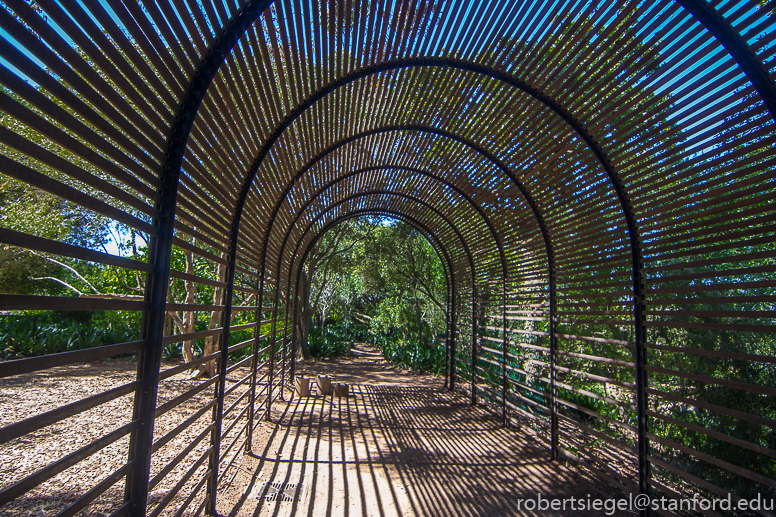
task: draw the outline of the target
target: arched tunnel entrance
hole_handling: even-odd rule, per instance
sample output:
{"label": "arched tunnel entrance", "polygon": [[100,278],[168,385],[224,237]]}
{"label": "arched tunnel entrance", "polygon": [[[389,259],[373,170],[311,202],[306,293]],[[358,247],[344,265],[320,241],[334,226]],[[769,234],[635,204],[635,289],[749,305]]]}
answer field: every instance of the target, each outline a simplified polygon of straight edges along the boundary
{"label": "arched tunnel entrance", "polygon": [[[296,275],[292,313],[295,321],[292,344],[296,358],[308,358],[315,355],[310,349],[309,331],[317,315],[318,329],[322,332],[327,319],[317,303],[325,293],[331,293],[327,306],[336,311],[334,322],[344,324],[343,332],[360,341],[367,339],[374,346],[380,337],[388,337],[395,330],[405,335],[408,330],[419,339],[411,348],[437,347],[437,336],[443,336],[444,366],[436,358],[428,365],[421,363],[404,365],[439,373],[444,370],[446,388],[449,381],[450,345],[452,323],[452,265],[448,251],[423,224],[411,216],[382,211],[357,211],[329,222],[308,246]],[[409,321],[401,316],[410,305],[414,305],[416,314]],[[322,238],[335,228],[340,229],[325,244]],[[337,257],[338,267],[334,272],[328,267]],[[342,228],[355,220],[356,224]]]}
{"label": "arched tunnel entrance", "polygon": [[[292,354],[300,269],[310,248],[331,225],[366,214],[396,217],[416,227],[439,252],[448,278],[447,391],[434,391],[433,400],[484,419],[482,439],[459,446],[464,456],[501,458],[478,466],[495,475],[524,475],[519,458],[502,447],[510,435],[557,472],[563,462],[594,486],[656,503],[631,512],[669,515],[707,511],[697,501],[725,500],[735,508],[776,498],[774,154],[776,24],[770,3],[693,0],[576,2],[406,0],[363,2],[124,0],[93,1],[7,0],[0,12],[0,243],[0,318],[2,403],[0,509],[15,514],[193,515],[225,511],[219,493],[255,454],[255,433],[264,429],[296,373]],[[447,425],[428,410],[430,399],[364,389],[351,415],[373,433],[382,421],[367,406],[395,415],[393,432]],[[453,513],[456,499],[428,498],[430,506],[409,505],[414,514]],[[394,452],[403,458],[424,440],[415,436]],[[277,427],[323,415],[319,409]],[[427,495],[441,488],[418,482]]]}

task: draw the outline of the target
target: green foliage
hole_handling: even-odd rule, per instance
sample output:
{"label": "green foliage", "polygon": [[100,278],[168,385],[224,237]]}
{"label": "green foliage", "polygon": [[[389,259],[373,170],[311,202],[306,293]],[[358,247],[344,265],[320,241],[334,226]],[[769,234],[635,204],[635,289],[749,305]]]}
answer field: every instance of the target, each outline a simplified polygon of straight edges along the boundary
{"label": "green foliage", "polygon": [[434,249],[425,238],[409,225],[390,219],[375,217],[366,217],[344,223],[333,229],[320,240],[308,259],[306,266],[310,277],[310,309],[314,323],[309,330],[308,349],[315,358],[336,355],[346,342],[367,342],[379,347],[388,360],[405,367],[440,372],[444,367],[444,348],[436,345],[436,336],[445,332],[446,279],[442,265]]}
{"label": "green foliage", "polygon": [[415,338],[405,339],[395,336],[377,336],[374,342],[382,351],[385,358],[389,361],[406,368],[428,371],[437,374],[441,373],[444,369],[445,361],[445,346],[436,346],[428,342],[422,342]]}
{"label": "green foliage", "polygon": [[[106,240],[107,234],[103,218],[93,217],[80,207],[65,202],[55,196],[20,182],[0,176],[0,227],[90,248],[94,248]],[[62,276],[66,270],[38,254],[10,246],[1,246],[0,251],[0,292],[18,294],[38,294],[59,295],[64,294],[67,289],[60,284],[43,278]]]}
{"label": "green foliage", "polygon": [[8,360],[84,349],[132,341],[139,339],[139,322],[133,313],[128,316],[105,313],[79,312],[59,312],[55,311],[29,314],[0,316],[0,348],[3,360]]}
{"label": "green foliage", "polygon": [[42,258],[34,256],[23,250],[9,246],[2,246],[0,250],[0,292],[12,294],[59,294],[65,289],[51,280],[44,283],[32,279],[58,275],[62,269],[54,264]]}
{"label": "green foliage", "polygon": [[179,359],[183,357],[182,344],[178,343],[172,343],[165,346],[162,353],[163,355],[163,359],[168,360],[175,359]]}
{"label": "green foliage", "polygon": [[332,327],[327,327],[322,333],[321,328],[317,328],[310,329],[309,338],[309,350],[313,357],[317,359],[322,359],[341,356],[345,356],[349,354],[351,341],[343,339],[343,329],[339,327],[334,327],[334,332],[332,332]]}

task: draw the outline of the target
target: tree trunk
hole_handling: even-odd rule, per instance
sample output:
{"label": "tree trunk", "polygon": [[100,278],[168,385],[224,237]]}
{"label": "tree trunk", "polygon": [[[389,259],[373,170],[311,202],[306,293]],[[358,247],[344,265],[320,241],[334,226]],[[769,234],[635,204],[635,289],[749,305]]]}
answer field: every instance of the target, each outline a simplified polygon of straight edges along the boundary
{"label": "tree trunk", "polygon": [[[182,319],[183,333],[193,333],[195,329],[195,311],[184,311]],[[186,297],[184,303],[187,304],[192,304],[196,303],[196,286],[194,282],[189,280],[185,280]],[[190,362],[194,360],[193,348],[194,340],[188,340],[183,343],[182,351],[184,362]],[[193,253],[186,250],[185,254],[186,258],[186,273],[194,276]]]}
{"label": "tree trunk", "polygon": [[420,347],[424,346],[423,335],[422,316],[419,301],[417,290],[413,288],[413,292],[415,309],[416,320],[418,328],[418,346]]}
{"label": "tree trunk", "polygon": [[309,330],[311,323],[311,310],[309,304],[310,287],[309,280],[304,270],[302,270],[300,281],[300,292],[297,293],[298,301],[296,308],[295,322],[297,331],[296,332],[295,352],[298,360],[307,360],[312,358],[308,348]]}
{"label": "tree trunk", "polygon": [[[221,334],[217,334],[219,335],[206,337],[203,349],[203,357],[214,353],[220,349],[221,343]],[[203,364],[199,367],[200,377],[210,378],[215,374],[216,359],[214,359]],[[219,321],[223,321],[221,317],[223,313],[222,311],[212,311],[210,317],[208,324],[208,330],[214,330],[217,326]],[[213,297],[213,305],[223,305],[224,289],[220,287],[215,287]],[[217,273],[218,281],[224,283],[226,279],[226,274],[227,266],[223,264],[219,263],[217,267]],[[222,258],[226,258],[226,254],[222,252]]]}

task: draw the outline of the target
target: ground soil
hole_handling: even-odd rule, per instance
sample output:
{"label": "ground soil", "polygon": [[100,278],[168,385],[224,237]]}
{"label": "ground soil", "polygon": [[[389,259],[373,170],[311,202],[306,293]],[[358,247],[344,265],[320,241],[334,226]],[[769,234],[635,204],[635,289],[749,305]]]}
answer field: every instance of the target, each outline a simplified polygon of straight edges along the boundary
{"label": "ground soil", "polygon": [[[134,359],[111,359],[96,362],[63,366],[37,372],[0,379],[0,428],[134,381],[137,365]],[[130,393],[16,439],[0,445],[0,490],[9,486],[129,423],[132,418],[134,395]],[[129,436],[124,436],[9,503],[0,507],[0,516],[37,517],[55,515],[119,469],[127,462]],[[153,454],[151,476],[158,474],[188,445],[199,437],[210,421],[210,410]],[[212,400],[214,389],[212,385],[157,418],[154,430],[155,441],[168,433]],[[192,451],[151,490],[149,497],[151,505],[163,500],[182,476],[208,448],[210,436],[205,436]],[[79,512],[78,516],[109,517],[124,501],[124,480],[120,479],[93,503]],[[191,378],[188,371],[164,379],[159,386],[158,407],[206,381]],[[227,389],[246,374],[247,368],[233,371],[227,378]],[[168,505],[172,513],[191,487],[193,480]],[[179,365],[181,360],[163,361],[162,371]],[[193,478],[200,479],[207,467],[206,461]],[[238,389],[230,399],[237,397],[242,392]]]}
{"label": "ground soil", "polygon": [[350,397],[323,396],[314,389],[310,397],[290,397],[273,405],[270,421],[263,421],[255,431],[252,454],[245,457],[236,472],[223,481],[219,494],[218,512],[231,516],[458,516],[557,515],[604,515],[603,511],[527,511],[517,504],[520,498],[584,498],[617,495],[599,484],[587,471],[568,464],[549,461],[548,445],[526,430],[502,427],[500,415],[487,407],[472,407],[466,394],[445,390],[443,378],[401,370],[384,362],[373,349],[360,345],[355,356],[327,362],[305,362],[298,367],[299,376],[329,375],[336,382],[350,383]]}
{"label": "ground soil", "polygon": [[[549,461],[548,446],[527,429],[503,428],[498,412],[483,406],[471,407],[466,394],[445,390],[443,378],[399,369],[384,362],[376,350],[358,344],[350,357],[327,361],[298,362],[298,376],[327,375],[350,386],[349,397],[321,396],[314,384],[311,397],[299,398],[289,391],[271,406],[270,418],[259,423],[252,437],[252,452],[240,455],[219,481],[218,510],[224,516],[418,516],[605,515],[601,512],[527,511],[517,507],[520,498],[553,497],[596,497],[612,491],[591,477],[588,471],[568,464]],[[133,381],[137,364],[133,360],[113,360],[66,366],[0,380],[0,427]],[[0,446],[0,490],[130,422],[132,414],[131,393]],[[124,437],[1,508],[0,516],[53,516],[126,463],[128,437]],[[153,455],[152,477],[157,474],[203,431],[209,422],[209,412]],[[155,424],[156,439],[167,433],[213,399],[210,387],[163,415]],[[207,437],[149,492],[152,505],[167,497],[179,479],[208,447]],[[108,516],[122,503],[124,484],[122,479],[78,515]],[[202,383],[181,372],[161,383],[159,405]],[[227,389],[246,377],[247,370],[242,368],[229,373]],[[186,484],[165,513],[174,512],[191,488]],[[227,403],[244,393],[245,383],[228,397]],[[176,366],[179,362],[165,362],[164,369]]]}

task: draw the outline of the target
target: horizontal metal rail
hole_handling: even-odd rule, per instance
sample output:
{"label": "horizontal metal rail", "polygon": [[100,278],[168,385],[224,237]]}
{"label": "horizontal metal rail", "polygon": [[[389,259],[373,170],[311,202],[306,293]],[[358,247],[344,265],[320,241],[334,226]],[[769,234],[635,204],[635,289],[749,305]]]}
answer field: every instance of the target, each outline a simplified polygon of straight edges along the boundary
{"label": "horizontal metal rail", "polygon": [[92,455],[130,433],[135,425],[134,421],[117,429],[97,440],[60,459],[48,466],[5,488],[0,491],[0,506],[9,502],[86,458]]}
{"label": "horizontal metal rail", "polygon": [[178,455],[174,458],[155,476],[149,481],[149,490],[153,490],[159,482],[171,472],[190,452],[194,450],[199,443],[213,430],[215,424],[211,423],[197,436],[190,441],[184,449],[180,451]]}
{"label": "horizontal metal rail", "polygon": [[135,341],[122,343],[82,350],[78,350],[28,358],[0,362],[0,378],[8,377],[40,371],[60,366],[91,361],[113,356],[127,354],[139,351],[145,345],[144,341]]}

